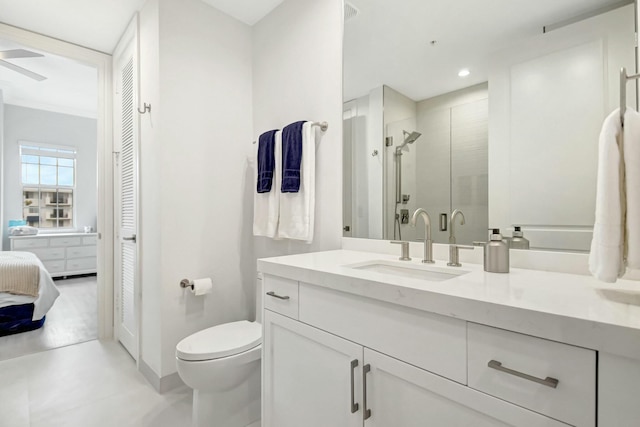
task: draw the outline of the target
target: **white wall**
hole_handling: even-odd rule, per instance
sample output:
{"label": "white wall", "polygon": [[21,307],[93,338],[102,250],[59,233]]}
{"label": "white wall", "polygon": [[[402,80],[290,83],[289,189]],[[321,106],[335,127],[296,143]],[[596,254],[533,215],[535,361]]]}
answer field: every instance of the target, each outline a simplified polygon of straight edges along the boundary
{"label": "white wall", "polygon": [[159,377],[161,372],[162,354],[161,350],[162,332],[162,271],[158,267],[161,263],[162,235],[160,231],[161,213],[160,208],[162,173],[159,149],[162,145],[160,129],[161,125],[160,121],[162,109],[160,102],[160,63],[159,0],[148,0],[139,14],[139,42],[140,75],[145,77],[140,79],[140,99],[152,105],[152,112],[141,116],[140,127],[139,196],[140,210],[138,227],[140,258],[140,284],[142,296],[140,330],[140,359]]}
{"label": "white wall", "polygon": [[[5,233],[4,228],[5,221],[2,207],[4,206],[4,173],[3,168],[0,171],[0,249],[2,246]],[[2,158],[4,158],[4,101],[3,92],[4,91],[0,90],[0,153],[2,154]],[[0,168],[1,166],[2,159],[0,159]]]}
{"label": "white wall", "polygon": [[[328,121],[329,129],[321,136],[316,152],[316,192],[315,237],[312,244],[289,241],[276,241],[260,237],[252,238],[255,246],[254,258],[296,253],[335,249],[341,247],[342,199],[342,77],[342,2],[338,0],[287,0],[253,27],[253,139],[266,130],[283,127],[298,120]],[[248,217],[245,228],[250,231],[253,193],[255,186],[253,179],[253,171],[247,171],[247,185],[244,191],[245,207]],[[255,262],[250,268],[255,272]]]}
{"label": "white wall", "polygon": [[97,210],[97,121],[93,119],[11,105],[4,106],[4,141],[3,160],[4,188],[3,213],[4,221],[2,225],[5,235],[3,246],[5,250],[9,250],[9,240],[6,234],[8,219],[22,219],[22,200],[21,171],[19,151],[19,141],[24,141],[71,146],[77,148],[76,175],[76,191],[74,195],[75,209],[75,226],[80,229],[87,224],[96,230]]}
{"label": "white wall", "polygon": [[[633,4],[560,28],[533,38],[518,46],[496,54],[492,59],[489,79],[489,224],[506,230],[515,225],[522,225],[533,248],[549,248],[585,251],[589,249],[594,218],[598,135],[603,120],[619,103],[619,70],[622,65],[633,70]],[[635,100],[633,85],[628,85],[628,99],[631,106]]]}
{"label": "white wall", "polygon": [[[142,318],[142,361],[161,378],[175,373],[175,346],[183,338],[199,330],[218,324],[251,317],[256,275],[251,273],[253,262],[247,255],[247,218],[252,209],[244,205],[243,194],[246,184],[245,161],[251,149],[251,28],[198,0],[153,0],[143,8],[141,15],[141,102],[151,102],[153,114],[142,116],[141,137],[141,184]],[[178,286],[182,278],[194,278],[211,277],[214,283],[213,294],[197,298]]]}
{"label": "white wall", "polygon": [[[142,306],[141,360],[155,375],[164,379],[175,374],[175,347],[179,340],[199,330],[226,322],[254,317],[257,257],[340,248],[341,242],[341,174],[336,174],[336,165],[341,165],[341,33],[342,5],[340,1],[286,1],[252,28],[223,14],[198,0],[148,0],[140,14],[141,102],[152,103],[152,113],[141,117],[141,219],[140,230]],[[255,173],[251,163],[255,155],[255,145],[250,143],[263,131],[302,119],[330,122],[329,128],[320,140],[317,152],[316,226],[314,243],[310,244],[254,238],[252,232]],[[181,278],[212,277],[214,284],[213,294],[197,298],[178,286]]]}

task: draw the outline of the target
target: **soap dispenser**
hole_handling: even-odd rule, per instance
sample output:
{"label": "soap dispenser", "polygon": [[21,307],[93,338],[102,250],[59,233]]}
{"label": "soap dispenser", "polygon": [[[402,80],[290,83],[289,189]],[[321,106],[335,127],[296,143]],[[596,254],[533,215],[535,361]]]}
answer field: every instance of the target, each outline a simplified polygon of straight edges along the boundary
{"label": "soap dispenser", "polygon": [[504,241],[499,229],[491,229],[490,240],[489,242],[485,244],[484,251],[484,269],[486,272],[499,273],[509,273],[509,246]]}
{"label": "soap dispenser", "polygon": [[523,233],[520,226],[515,226],[514,229],[513,236],[510,243],[510,248],[515,249],[523,249],[527,250],[531,247],[528,239],[524,238]]}

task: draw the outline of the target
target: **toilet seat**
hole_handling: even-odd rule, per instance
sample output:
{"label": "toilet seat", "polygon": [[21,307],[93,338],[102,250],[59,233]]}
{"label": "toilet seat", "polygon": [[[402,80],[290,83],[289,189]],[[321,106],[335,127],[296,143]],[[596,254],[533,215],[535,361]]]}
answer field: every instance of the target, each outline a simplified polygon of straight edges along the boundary
{"label": "toilet seat", "polygon": [[202,361],[222,358],[242,353],[261,344],[262,338],[262,325],[256,322],[251,322],[244,320],[219,325],[202,330],[187,337],[180,341],[176,347],[176,357],[186,361]]}

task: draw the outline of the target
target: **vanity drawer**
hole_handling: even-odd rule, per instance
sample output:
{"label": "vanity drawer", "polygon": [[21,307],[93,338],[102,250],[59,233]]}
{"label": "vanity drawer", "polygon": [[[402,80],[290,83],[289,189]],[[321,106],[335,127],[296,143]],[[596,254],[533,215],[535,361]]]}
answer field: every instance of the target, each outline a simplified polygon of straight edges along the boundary
{"label": "vanity drawer", "polygon": [[16,250],[36,248],[41,248],[48,247],[49,243],[48,239],[44,238],[32,238],[30,239],[14,239],[12,242],[12,250]]}
{"label": "vanity drawer", "polygon": [[82,245],[82,237],[51,237],[50,240],[50,247],[64,247]]}
{"label": "vanity drawer", "polygon": [[86,236],[88,237],[83,237],[82,242],[83,245],[96,245],[97,243],[97,236]]}
{"label": "vanity drawer", "polygon": [[304,283],[300,283],[299,319],[303,322],[403,361],[415,366],[463,384],[467,382],[467,353],[466,338],[467,330],[465,321],[346,293]]}
{"label": "vanity drawer", "polygon": [[68,259],[87,257],[96,257],[97,246],[80,246],[78,247],[68,247],[66,250],[66,254]]}
{"label": "vanity drawer", "polygon": [[575,426],[595,426],[596,412],[596,352],[586,349],[481,325],[468,323],[468,382],[470,387]]}
{"label": "vanity drawer", "polygon": [[298,282],[293,280],[272,276],[264,275],[263,284],[264,296],[264,308],[276,312],[294,319],[298,319]]}
{"label": "vanity drawer", "polygon": [[29,251],[36,255],[41,261],[56,260],[65,259],[65,248],[36,248]]}

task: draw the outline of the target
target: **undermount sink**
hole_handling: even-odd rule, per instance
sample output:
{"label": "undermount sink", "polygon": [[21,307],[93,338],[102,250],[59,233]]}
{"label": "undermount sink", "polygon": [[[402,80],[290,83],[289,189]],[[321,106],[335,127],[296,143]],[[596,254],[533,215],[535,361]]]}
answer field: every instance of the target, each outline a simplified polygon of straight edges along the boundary
{"label": "undermount sink", "polygon": [[449,268],[445,268],[430,266],[426,264],[422,265],[404,262],[398,262],[382,260],[377,260],[359,264],[347,265],[346,267],[402,277],[432,281],[444,281],[455,278],[464,274],[468,273],[468,271]]}

